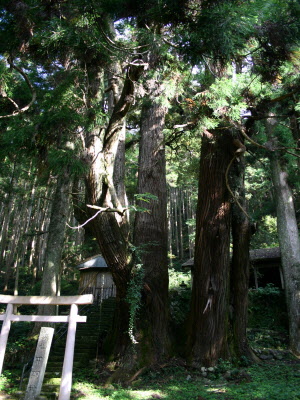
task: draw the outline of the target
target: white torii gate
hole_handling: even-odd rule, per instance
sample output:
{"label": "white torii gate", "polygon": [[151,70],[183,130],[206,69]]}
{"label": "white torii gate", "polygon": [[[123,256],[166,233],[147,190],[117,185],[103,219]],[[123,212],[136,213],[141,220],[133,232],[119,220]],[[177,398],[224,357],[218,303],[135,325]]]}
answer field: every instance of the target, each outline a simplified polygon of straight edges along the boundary
{"label": "white torii gate", "polygon": [[[60,387],[59,400],[69,400],[72,386],[72,375],[74,352],[76,330],[77,322],[86,322],[87,317],[78,315],[78,305],[89,304],[93,304],[93,295],[67,296],[18,296],[0,295],[0,303],[7,304],[6,313],[4,314],[0,314],[0,318],[3,322],[0,338],[0,374],[1,376],[7,342],[11,325],[11,321],[45,322],[57,323],[68,322],[68,330],[66,344],[63,367]],[[13,315],[13,305],[42,305],[40,304],[63,305],[71,305],[69,316],[50,316],[28,315]]]}

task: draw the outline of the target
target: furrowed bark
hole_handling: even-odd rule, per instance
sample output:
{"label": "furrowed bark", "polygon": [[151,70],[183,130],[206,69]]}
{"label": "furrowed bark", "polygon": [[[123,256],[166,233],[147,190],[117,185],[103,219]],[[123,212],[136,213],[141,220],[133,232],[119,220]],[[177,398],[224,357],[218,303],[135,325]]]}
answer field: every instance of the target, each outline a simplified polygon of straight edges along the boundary
{"label": "furrowed bark", "polygon": [[223,130],[204,133],[201,147],[200,170],[195,251],[195,258],[191,306],[191,316],[188,339],[188,349],[193,361],[208,366],[215,365],[219,358],[226,359],[230,355],[227,342],[229,294],[229,275],[230,211],[231,207],[225,180],[225,172],[234,152],[232,148],[232,139],[230,132]]}
{"label": "furrowed bark", "polygon": [[145,273],[144,279],[143,298],[143,317],[137,325],[141,327],[142,335],[141,339],[143,348],[148,348],[143,356],[146,363],[159,362],[168,352],[168,274],[168,261],[167,257],[168,245],[167,214],[167,197],[165,151],[163,140],[163,129],[167,108],[152,100],[151,104],[144,105],[142,109],[138,180],[138,194],[149,193],[157,197],[157,200],[150,200],[149,203],[140,201],[139,206],[147,208],[147,212],[140,212],[136,214],[134,243],[140,254],[139,258]]}

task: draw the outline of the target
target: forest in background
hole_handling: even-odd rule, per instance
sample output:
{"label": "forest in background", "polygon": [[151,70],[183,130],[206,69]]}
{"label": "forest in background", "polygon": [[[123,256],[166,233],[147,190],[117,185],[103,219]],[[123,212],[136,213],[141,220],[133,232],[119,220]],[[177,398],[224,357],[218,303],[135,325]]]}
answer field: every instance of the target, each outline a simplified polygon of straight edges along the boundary
{"label": "forest in background", "polygon": [[[195,260],[192,296],[186,323],[187,341],[186,356],[202,365],[215,365],[218,360],[244,356],[255,359],[246,338],[249,270],[249,248],[281,247],[291,347],[294,354],[300,355],[299,308],[300,275],[299,214],[299,78],[299,21],[300,7],[298,1],[209,1],[180,0],[150,1],[144,4],[134,1],[16,1],[1,2],[0,56],[0,108],[0,192],[1,206],[0,267],[2,293],[54,295],[70,292],[77,272],[75,266],[84,259],[100,252],[111,269],[117,289],[117,304],[113,328],[111,352],[116,359],[126,359],[124,369],[134,370],[146,363],[157,363],[173,354],[168,295],[169,270],[192,256]],[[138,357],[125,357],[137,351]],[[55,312],[41,309],[39,313]]]}

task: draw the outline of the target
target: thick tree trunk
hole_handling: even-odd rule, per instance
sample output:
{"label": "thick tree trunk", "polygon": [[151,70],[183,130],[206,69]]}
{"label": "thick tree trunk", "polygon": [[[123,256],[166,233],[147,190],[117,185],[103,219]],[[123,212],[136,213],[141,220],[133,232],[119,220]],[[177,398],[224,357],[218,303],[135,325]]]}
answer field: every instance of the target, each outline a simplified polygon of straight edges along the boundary
{"label": "thick tree trunk", "polygon": [[227,339],[228,327],[229,289],[229,270],[230,262],[229,255],[230,233],[230,202],[225,180],[225,173],[233,154],[232,138],[229,132],[225,130],[204,132],[201,149],[199,186],[196,233],[194,274],[192,291],[191,312],[191,319],[189,328],[188,343],[190,353],[193,360],[207,366],[216,364],[219,358],[228,359],[229,353]]}
{"label": "thick tree trunk", "polygon": [[[295,355],[300,356],[300,262],[300,247],[299,232],[294,207],[293,194],[288,182],[288,175],[281,164],[278,152],[274,151],[270,157],[272,177],[276,201],[277,217],[277,225],[284,279],[286,300],[287,304],[289,323],[289,330],[290,348]],[[276,122],[274,118],[267,119],[267,132],[270,139],[272,139],[272,135]]]}
{"label": "thick tree trunk", "polygon": [[134,243],[139,254],[137,262],[141,262],[145,273],[143,295],[143,316],[140,321],[139,325],[142,331],[142,346],[145,350],[148,345],[146,363],[157,362],[168,353],[168,257],[167,200],[165,153],[163,142],[163,128],[167,109],[154,101],[149,105],[144,105],[142,109],[141,124],[141,133],[139,157],[138,184],[138,194],[150,193],[156,196],[158,200],[151,200],[147,203],[142,201],[138,205],[147,208],[147,212],[140,212],[136,214]]}

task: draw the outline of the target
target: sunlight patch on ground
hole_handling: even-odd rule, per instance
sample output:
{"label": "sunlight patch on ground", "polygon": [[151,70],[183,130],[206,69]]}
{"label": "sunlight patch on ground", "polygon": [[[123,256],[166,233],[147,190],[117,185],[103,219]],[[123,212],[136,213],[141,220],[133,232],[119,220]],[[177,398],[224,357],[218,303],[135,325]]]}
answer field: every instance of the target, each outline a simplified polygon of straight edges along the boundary
{"label": "sunlight patch on ground", "polygon": [[158,396],[158,398],[163,399],[167,396],[158,390],[140,390],[112,389],[97,388],[95,385],[86,383],[80,383],[78,382],[74,384],[74,388],[76,393],[76,399],[79,400],[141,400],[145,400],[150,398],[153,396]]}
{"label": "sunlight patch on ground", "polygon": [[220,393],[226,393],[227,391],[227,389],[222,387],[223,388],[219,388],[213,387],[207,389],[206,388],[207,392]]}
{"label": "sunlight patch on ground", "polygon": [[161,393],[163,392],[158,391],[148,390],[141,391],[143,390],[137,390],[135,391],[130,391],[130,393],[133,398],[140,399],[148,399],[152,397],[149,397],[155,395],[159,396],[160,399],[163,399],[167,396]]}

